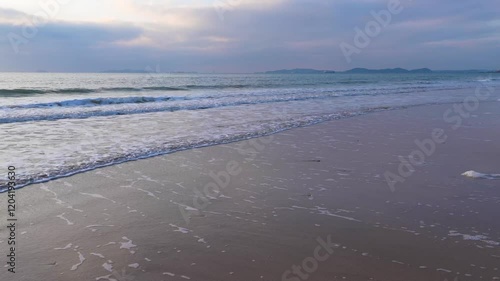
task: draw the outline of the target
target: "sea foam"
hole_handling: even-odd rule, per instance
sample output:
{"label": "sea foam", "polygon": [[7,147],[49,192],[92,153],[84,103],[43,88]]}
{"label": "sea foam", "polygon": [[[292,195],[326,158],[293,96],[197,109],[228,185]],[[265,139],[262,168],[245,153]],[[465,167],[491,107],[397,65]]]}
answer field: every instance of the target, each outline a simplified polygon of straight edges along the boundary
{"label": "sea foam", "polygon": [[487,174],[481,173],[471,170],[463,173],[462,174],[462,175],[469,178],[478,179],[500,179],[500,174]]}

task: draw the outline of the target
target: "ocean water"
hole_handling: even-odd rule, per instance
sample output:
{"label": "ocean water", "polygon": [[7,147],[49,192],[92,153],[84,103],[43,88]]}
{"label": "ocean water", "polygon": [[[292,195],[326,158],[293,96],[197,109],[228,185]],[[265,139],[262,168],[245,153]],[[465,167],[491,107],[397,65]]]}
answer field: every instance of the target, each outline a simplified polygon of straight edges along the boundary
{"label": "ocean water", "polygon": [[[443,73],[421,74],[330,74],[308,75],[224,74],[165,74],[155,73],[133,74],[66,74],[44,73],[0,73],[0,157],[2,166],[14,165],[20,178],[18,182],[22,185],[46,180],[116,163],[197,147],[229,142],[268,134],[296,127],[383,110],[427,104],[460,102],[469,96],[474,96],[476,89],[494,87],[495,93],[489,98],[493,101],[499,100],[500,74],[463,74]],[[0,192],[5,190],[5,178],[0,178]]]}

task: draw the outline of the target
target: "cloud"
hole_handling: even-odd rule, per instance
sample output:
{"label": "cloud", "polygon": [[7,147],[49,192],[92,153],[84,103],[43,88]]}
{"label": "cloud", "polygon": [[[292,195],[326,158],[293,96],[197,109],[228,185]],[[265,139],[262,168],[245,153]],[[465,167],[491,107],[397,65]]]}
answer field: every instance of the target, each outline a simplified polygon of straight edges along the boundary
{"label": "cloud", "polygon": [[4,9],[0,8],[0,24],[21,24],[22,20],[28,15],[24,13],[16,10],[10,9]]}
{"label": "cloud", "polygon": [[[0,37],[1,70],[99,71],[107,69],[126,68],[144,69],[148,65],[160,65],[163,71],[193,71],[248,72],[294,67],[307,67],[323,69],[346,69],[356,67],[428,67],[440,69],[447,68],[498,68],[490,58],[498,48],[498,18],[499,8],[495,0],[471,1],[437,1],[425,0],[409,2],[401,0],[405,8],[399,15],[393,15],[391,23],[349,64],[344,58],[338,44],[353,41],[356,26],[363,29],[367,22],[373,20],[371,12],[386,9],[388,0],[321,0],[301,1],[281,0],[265,1],[261,0],[167,1],[153,0],[149,1],[127,0],[75,1],[75,6],[61,7],[61,15],[40,27],[36,36],[20,47],[20,54],[15,55],[6,37]],[[31,15],[14,9],[0,9],[0,34],[22,33],[20,22]],[[70,17],[78,9],[91,11],[92,5],[99,5],[111,11],[101,9],[86,17],[83,11],[77,20]]]}

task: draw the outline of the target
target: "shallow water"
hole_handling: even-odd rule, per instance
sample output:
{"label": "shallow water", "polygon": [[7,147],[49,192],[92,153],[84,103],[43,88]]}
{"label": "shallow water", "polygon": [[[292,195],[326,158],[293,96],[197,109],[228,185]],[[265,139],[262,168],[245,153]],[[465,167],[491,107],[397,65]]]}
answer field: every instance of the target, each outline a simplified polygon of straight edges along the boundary
{"label": "shallow water", "polygon": [[[20,183],[43,180],[124,161],[195,147],[228,142],[267,134],[295,127],[381,110],[425,104],[459,102],[470,96],[474,96],[476,89],[499,86],[500,78],[492,74],[449,74],[445,73],[392,75],[388,74],[350,75],[346,74],[301,75],[227,74],[98,74],[0,73],[0,135],[3,139],[0,155],[4,166],[13,165],[21,177]],[[498,100],[497,92],[488,99]]]}

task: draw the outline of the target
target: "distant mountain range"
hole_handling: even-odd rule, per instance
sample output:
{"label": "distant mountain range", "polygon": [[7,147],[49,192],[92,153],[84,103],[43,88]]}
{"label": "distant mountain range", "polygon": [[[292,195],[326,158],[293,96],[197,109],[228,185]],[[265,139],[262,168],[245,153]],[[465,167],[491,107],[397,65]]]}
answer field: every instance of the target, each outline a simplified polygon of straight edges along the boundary
{"label": "distant mountain range", "polygon": [[423,68],[410,70],[401,68],[375,69],[359,68],[355,68],[350,70],[337,72],[332,70],[326,70],[304,69],[285,69],[272,71],[260,72],[258,73],[263,74],[315,74],[334,73],[357,74],[398,74],[413,73],[417,74],[434,73],[489,73],[500,73],[500,71],[476,70],[442,70],[434,71],[428,68]]}
{"label": "distant mountain range", "polygon": [[305,69],[289,69],[291,70],[286,69],[282,69],[282,70],[269,71],[263,72],[259,72],[260,74],[264,73],[265,74],[318,74],[331,73],[335,73],[335,71],[329,70],[325,70]]}
{"label": "distant mountain range", "polygon": [[391,74],[396,73],[394,74],[401,73],[432,73],[433,71],[427,68],[423,68],[419,69],[409,70],[401,68],[383,69],[373,69],[359,68],[355,68],[350,70],[344,72],[344,73],[361,74],[367,74],[382,73],[380,74],[387,73]]}
{"label": "distant mountain range", "polygon": [[407,70],[402,68],[382,69],[373,69],[359,68],[355,68],[350,70],[341,72],[337,72],[332,70],[326,70],[304,69],[285,69],[272,71],[260,72],[266,74],[315,74],[336,73],[360,74],[386,73],[430,73],[433,71],[427,68],[411,70]]}
{"label": "distant mountain range", "polygon": [[124,69],[120,70],[109,70],[101,71],[101,73],[149,73],[152,71],[143,70],[127,69]]}
{"label": "distant mountain range", "polygon": [[[123,69],[119,70],[109,70],[101,71],[101,73],[161,73],[152,70],[145,70],[127,69]],[[185,74],[195,74],[198,72],[189,72],[177,71],[175,72],[165,72],[166,73]]]}

